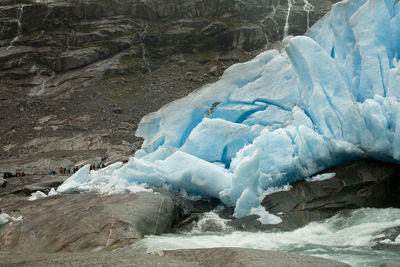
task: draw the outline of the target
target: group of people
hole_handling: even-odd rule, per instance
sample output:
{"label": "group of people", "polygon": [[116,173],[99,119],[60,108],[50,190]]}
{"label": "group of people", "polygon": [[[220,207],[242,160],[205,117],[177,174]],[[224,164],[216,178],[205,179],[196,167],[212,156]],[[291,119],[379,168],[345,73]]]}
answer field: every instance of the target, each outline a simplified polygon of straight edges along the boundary
{"label": "group of people", "polygon": [[[79,169],[83,167],[83,165],[79,165],[81,166],[75,166],[72,170],[71,166],[66,167],[68,168],[60,167],[58,171],[59,171],[60,174],[72,173],[70,172],[76,173]],[[90,170],[94,170],[103,168],[105,167],[104,163],[103,163],[96,164],[91,164],[90,166]],[[57,171],[51,170],[47,173],[50,175],[55,175]]]}
{"label": "group of people", "polygon": [[91,170],[101,169],[107,166],[104,165],[104,163],[100,163],[96,165],[95,164],[91,164],[90,169]]}
{"label": "group of people", "polygon": [[[72,166],[64,167],[60,167],[58,171],[59,171],[60,174],[65,174],[73,172],[74,173],[78,171],[79,169],[83,167],[83,165],[79,165],[81,166],[76,166],[73,168],[70,167]],[[13,177],[22,177],[26,176],[25,172],[23,171],[16,171],[15,174],[7,171],[8,172],[4,172],[3,177],[5,179]],[[90,170],[102,169],[102,168],[106,167],[103,162],[102,164],[102,162],[98,164],[91,164],[90,166]],[[55,170],[51,170],[47,173],[50,175],[55,175],[57,172]]]}
{"label": "group of people", "polygon": [[4,171],[3,178],[8,179],[6,178],[17,177],[21,177],[22,175],[22,177],[26,176],[26,175],[24,171],[20,172],[22,171],[16,171],[15,174],[14,174],[10,172],[5,172]]}

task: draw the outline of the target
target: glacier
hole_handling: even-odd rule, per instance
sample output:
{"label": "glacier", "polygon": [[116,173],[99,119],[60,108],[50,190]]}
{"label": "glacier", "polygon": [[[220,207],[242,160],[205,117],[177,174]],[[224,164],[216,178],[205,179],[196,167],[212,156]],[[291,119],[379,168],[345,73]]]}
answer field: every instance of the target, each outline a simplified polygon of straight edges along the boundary
{"label": "glacier", "polygon": [[395,0],[352,0],[339,2],[303,36],[288,36],[283,41],[284,47],[283,51],[271,50],[263,52],[251,61],[231,66],[216,83],[205,86],[183,98],[166,105],[156,112],[146,115],[141,121],[135,135],[145,138],[142,147],[125,165],[119,162],[100,170],[90,171],[88,165],[72,176],[58,188],[58,192],[87,191],[97,191],[103,193],[135,192],[156,187],[183,190],[189,194],[220,199],[225,205],[235,207],[235,217],[246,216],[259,207],[261,200],[270,188],[281,187],[297,180],[304,179],[332,166],[354,159],[369,158],[396,162],[400,161],[400,3]]}

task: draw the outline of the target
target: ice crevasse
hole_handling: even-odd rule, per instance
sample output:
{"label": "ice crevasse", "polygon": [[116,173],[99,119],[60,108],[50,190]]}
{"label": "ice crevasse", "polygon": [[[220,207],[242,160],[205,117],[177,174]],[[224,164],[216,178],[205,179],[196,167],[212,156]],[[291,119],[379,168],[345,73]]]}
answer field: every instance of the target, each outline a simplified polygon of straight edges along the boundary
{"label": "ice crevasse", "polygon": [[105,193],[142,190],[143,185],[170,188],[204,196],[218,198],[226,205],[235,207],[235,217],[247,216],[252,208],[258,207],[263,196],[268,189],[281,186],[307,177],[332,166],[352,159],[369,158],[400,162],[400,2],[395,0],[352,0],[339,2],[303,36],[289,37],[284,40],[285,47],[281,52],[274,50],[265,51],[249,62],[234,65],[227,70],[218,82],[205,86],[185,97],[169,104],[143,118],[136,133],[144,138],[143,146],[126,164],[118,163],[97,171],[90,171],[88,166],[76,173],[58,188],[58,192],[83,191],[94,190]]}

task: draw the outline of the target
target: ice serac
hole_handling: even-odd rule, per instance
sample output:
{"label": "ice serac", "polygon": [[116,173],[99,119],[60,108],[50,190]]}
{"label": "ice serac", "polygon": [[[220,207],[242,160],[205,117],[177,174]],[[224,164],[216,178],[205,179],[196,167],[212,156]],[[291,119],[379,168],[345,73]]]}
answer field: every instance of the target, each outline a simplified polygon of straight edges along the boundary
{"label": "ice serac", "polygon": [[96,190],[102,192],[116,193],[125,190],[133,192],[153,186],[184,190],[188,193],[218,198],[227,205],[235,207],[235,215],[241,217],[256,211],[261,199],[270,188],[281,187],[291,182],[311,176],[324,169],[352,159],[371,158],[400,162],[400,26],[400,2],[393,0],[352,0],[339,3],[307,32],[306,36],[288,37],[284,40],[285,48],[281,53],[275,50],[265,51],[249,62],[235,65],[228,69],[218,82],[206,86],[181,99],[171,103],[143,118],[136,133],[144,138],[142,149],[125,164],[119,163],[104,170],[94,171],[82,170],[69,179],[59,188],[59,192]]}

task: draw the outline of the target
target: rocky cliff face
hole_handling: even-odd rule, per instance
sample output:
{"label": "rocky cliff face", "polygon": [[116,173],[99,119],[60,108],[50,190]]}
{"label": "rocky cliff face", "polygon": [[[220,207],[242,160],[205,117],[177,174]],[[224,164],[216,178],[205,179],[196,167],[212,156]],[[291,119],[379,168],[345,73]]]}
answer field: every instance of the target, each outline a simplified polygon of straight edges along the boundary
{"label": "rocky cliff face", "polygon": [[298,228],[307,224],[312,221],[319,221],[333,216],[342,211],[363,208],[363,207],[376,208],[388,208],[392,207],[396,208],[400,207],[399,184],[399,176],[400,166],[397,164],[382,162],[374,160],[360,160],[339,165],[326,171],[335,176],[330,179],[311,181],[299,181],[291,184],[291,190],[274,193],[266,196],[261,204],[272,213],[281,213],[283,221],[278,227],[285,230]]}
{"label": "rocky cliff face", "polygon": [[141,117],[209,82],[215,81],[227,67],[234,63],[247,60],[264,48],[280,47],[279,41],[287,34],[301,34],[328,10],[336,0],[311,1],[259,0],[167,0],[130,1],[126,0],[62,0],[58,1],[30,0],[0,0],[0,7],[0,130],[0,171],[11,166],[16,166],[41,172],[62,165],[77,163],[86,159],[112,161],[132,155],[140,145],[140,140],[133,134]]}

